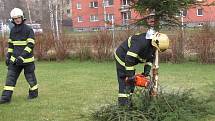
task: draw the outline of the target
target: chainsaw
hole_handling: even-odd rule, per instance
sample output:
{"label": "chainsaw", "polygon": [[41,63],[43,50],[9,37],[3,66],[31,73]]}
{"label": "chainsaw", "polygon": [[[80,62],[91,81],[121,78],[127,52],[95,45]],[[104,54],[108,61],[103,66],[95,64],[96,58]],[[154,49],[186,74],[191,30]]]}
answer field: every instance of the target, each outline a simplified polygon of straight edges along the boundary
{"label": "chainsaw", "polygon": [[150,75],[148,79],[146,76],[145,76],[141,74],[136,74],[134,77],[134,85],[138,87],[144,87],[146,89],[152,90],[154,86],[154,82],[152,80]]}
{"label": "chainsaw", "polygon": [[147,88],[149,86],[150,82],[150,80],[148,78],[141,74],[136,74],[134,77],[134,85],[139,87],[143,87]]}

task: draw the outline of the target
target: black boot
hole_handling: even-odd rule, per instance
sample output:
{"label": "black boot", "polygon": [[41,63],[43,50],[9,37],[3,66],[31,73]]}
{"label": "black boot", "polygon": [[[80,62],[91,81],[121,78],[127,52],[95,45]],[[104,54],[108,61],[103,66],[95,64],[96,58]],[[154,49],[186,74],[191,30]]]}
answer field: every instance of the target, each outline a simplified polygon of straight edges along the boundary
{"label": "black boot", "polygon": [[121,107],[125,107],[132,108],[133,107],[132,96],[131,95],[128,97],[118,97],[118,105]]}
{"label": "black boot", "polygon": [[129,101],[127,97],[118,97],[118,105],[124,107],[125,106],[129,106]]}
{"label": "black boot", "polygon": [[0,102],[0,104],[6,104],[10,103],[10,100],[5,100],[1,99]]}
{"label": "black boot", "polygon": [[0,104],[3,104],[10,103],[13,92],[13,91],[4,90],[2,93],[2,96],[0,100]]}
{"label": "black boot", "polygon": [[33,99],[38,97],[38,89],[34,90],[29,90],[29,94],[28,99]]}

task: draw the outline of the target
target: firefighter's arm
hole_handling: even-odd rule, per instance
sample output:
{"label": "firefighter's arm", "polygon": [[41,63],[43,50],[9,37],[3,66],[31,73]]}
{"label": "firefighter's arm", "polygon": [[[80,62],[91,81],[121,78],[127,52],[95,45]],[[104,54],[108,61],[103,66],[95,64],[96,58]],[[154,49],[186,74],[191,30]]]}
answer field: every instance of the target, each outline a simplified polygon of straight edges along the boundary
{"label": "firefighter's arm", "polygon": [[148,61],[147,61],[144,66],[144,70],[143,75],[145,76],[149,76],[150,74],[150,73],[152,67],[152,63],[154,62]]}
{"label": "firefighter's arm", "polygon": [[25,51],[23,51],[21,56],[24,57],[28,55],[28,54],[32,52],[35,44],[35,40],[34,33],[32,29],[30,29],[28,37],[26,41],[27,41],[27,44],[24,50]]}
{"label": "firefighter's arm", "polygon": [[130,48],[127,52],[125,60],[126,75],[127,77],[131,77],[135,75],[135,67],[134,67],[136,64],[136,59],[138,58],[138,54],[141,50],[140,45],[139,47],[138,43],[132,43]]}
{"label": "firefighter's arm", "polygon": [[7,66],[9,65],[12,54],[13,56],[14,47],[12,39],[8,39],[8,50],[6,56],[6,62],[5,62]]}
{"label": "firefighter's arm", "polygon": [[12,39],[8,39],[8,52],[6,52],[10,55],[14,54],[13,53],[14,47]]}
{"label": "firefighter's arm", "polygon": [[13,29],[11,29],[11,30],[8,41],[8,52],[7,50],[8,55],[12,56],[11,55],[13,54],[14,48],[12,37]]}
{"label": "firefighter's arm", "polygon": [[146,62],[144,66],[144,70],[143,75],[145,76],[149,76],[150,74],[151,69],[154,61],[154,54],[151,54],[147,60],[146,58]]}

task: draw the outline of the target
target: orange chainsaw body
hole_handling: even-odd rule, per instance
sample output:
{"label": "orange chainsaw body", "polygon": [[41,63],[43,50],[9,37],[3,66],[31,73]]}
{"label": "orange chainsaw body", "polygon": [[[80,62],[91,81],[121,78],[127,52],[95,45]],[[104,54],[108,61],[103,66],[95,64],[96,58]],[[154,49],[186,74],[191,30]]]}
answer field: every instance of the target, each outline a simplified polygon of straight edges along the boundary
{"label": "orange chainsaw body", "polygon": [[149,83],[150,83],[149,79],[147,79],[144,75],[140,74],[136,74],[138,75],[135,75],[135,86],[144,87],[148,87]]}

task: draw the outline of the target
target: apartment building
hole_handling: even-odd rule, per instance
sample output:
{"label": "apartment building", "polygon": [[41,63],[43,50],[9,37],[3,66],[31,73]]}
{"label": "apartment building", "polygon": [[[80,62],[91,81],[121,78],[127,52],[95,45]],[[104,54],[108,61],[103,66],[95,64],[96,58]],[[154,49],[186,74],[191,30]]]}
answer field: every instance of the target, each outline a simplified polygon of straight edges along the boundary
{"label": "apartment building", "polygon": [[129,9],[129,0],[72,0],[72,14],[73,26],[74,30],[83,31],[93,30],[97,30],[112,29],[113,25],[113,24],[117,26],[124,26],[129,25],[135,18],[136,20],[137,15],[135,12]]}

